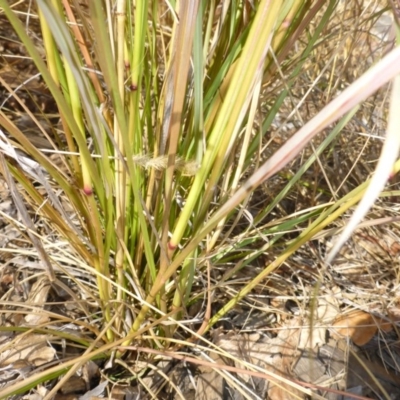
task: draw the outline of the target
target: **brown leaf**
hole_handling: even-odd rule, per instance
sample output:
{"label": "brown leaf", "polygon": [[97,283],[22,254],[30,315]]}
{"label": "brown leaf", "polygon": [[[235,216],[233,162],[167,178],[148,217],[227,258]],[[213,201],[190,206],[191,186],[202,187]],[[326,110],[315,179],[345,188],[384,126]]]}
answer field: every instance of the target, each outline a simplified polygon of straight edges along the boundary
{"label": "brown leaf", "polygon": [[55,349],[49,346],[48,345],[48,339],[47,335],[35,335],[22,335],[18,337],[12,342],[4,343],[0,348],[0,366],[3,367],[22,360],[37,366],[41,365],[53,360],[55,353]]}
{"label": "brown leaf", "polygon": [[335,321],[333,325],[335,332],[342,336],[349,338],[358,346],[362,346],[368,343],[374,336],[378,329],[388,332],[393,328],[391,323],[379,317],[375,317],[370,314],[360,310],[356,310],[348,314],[340,317]]}

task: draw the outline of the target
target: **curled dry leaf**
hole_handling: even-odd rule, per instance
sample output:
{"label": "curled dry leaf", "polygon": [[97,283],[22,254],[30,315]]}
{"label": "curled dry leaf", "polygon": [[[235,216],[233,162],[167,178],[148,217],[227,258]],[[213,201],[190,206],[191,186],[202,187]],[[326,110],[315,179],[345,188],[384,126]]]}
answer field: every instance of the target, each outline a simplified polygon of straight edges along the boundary
{"label": "curled dry leaf", "polygon": [[46,303],[51,286],[49,281],[45,278],[46,279],[40,279],[33,285],[28,299],[28,303],[39,306],[32,312],[25,316],[25,324],[31,326],[37,326],[41,324],[45,323],[49,321],[49,317],[47,313],[43,311],[43,307]]}
{"label": "curled dry leaf", "polygon": [[319,299],[316,310],[309,326],[303,326],[300,331],[299,348],[302,349],[313,349],[326,343],[326,334],[327,328],[338,314],[338,308],[337,301],[334,296],[332,296],[326,299]]}
{"label": "curled dry leaf", "polygon": [[334,334],[335,333],[340,336],[344,336],[351,339],[357,346],[362,346],[368,343],[374,336],[379,329],[385,332],[390,332],[393,328],[392,323],[383,318],[377,317],[360,310],[355,310],[336,319],[333,325]]}
{"label": "curled dry leaf", "polygon": [[22,360],[27,362],[32,365],[39,366],[53,360],[56,350],[48,345],[48,335],[39,335],[31,334],[29,335],[22,335],[18,337],[12,342],[3,343],[0,348],[0,368]]}
{"label": "curled dry leaf", "polygon": [[[243,369],[243,363],[239,360],[244,360],[276,375],[288,378],[289,373],[291,366],[300,354],[298,347],[301,329],[298,327],[302,325],[300,318],[295,318],[290,321],[289,320],[285,329],[280,330],[277,337],[272,339],[268,338],[261,338],[256,335],[227,335],[218,339],[218,346],[227,352],[236,357],[235,366],[239,369]],[[267,397],[273,400],[283,400],[288,399],[303,398],[304,394],[294,385],[282,382],[278,386],[270,381],[252,378],[242,372],[237,374],[243,381],[247,382],[251,380],[250,387],[256,385],[257,389],[257,393],[261,393],[263,397]]]}

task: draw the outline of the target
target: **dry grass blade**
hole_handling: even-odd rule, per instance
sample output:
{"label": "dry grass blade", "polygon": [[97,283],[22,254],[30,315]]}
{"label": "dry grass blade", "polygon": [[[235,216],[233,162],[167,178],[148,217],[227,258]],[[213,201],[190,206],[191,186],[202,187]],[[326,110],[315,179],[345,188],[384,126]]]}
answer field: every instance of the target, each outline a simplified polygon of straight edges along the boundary
{"label": "dry grass blade", "polygon": [[[310,140],[324,128],[349,111],[359,102],[367,97],[400,72],[400,47],[398,47],[372,68],[342,93],[324,109],[313,119],[309,122],[290,139],[266,162],[254,173],[232,197],[231,199],[222,206],[209,222],[210,227],[207,227],[207,231],[214,227],[218,220],[226,214],[233,206],[237,206],[242,201],[256,188],[266,180],[278,172],[298,155],[301,150],[307,145]],[[201,237],[208,232],[202,232]]]}
{"label": "dry grass blade", "polygon": [[48,255],[45,250],[37,234],[33,223],[31,219],[24,203],[19,193],[15,183],[12,178],[3,154],[4,153],[0,152],[0,156],[1,172],[5,179],[8,185],[11,194],[15,204],[22,218],[27,229],[27,233],[38,252],[38,254],[42,262],[46,269],[48,278],[53,283],[56,279],[55,273]]}
{"label": "dry grass blade", "polygon": [[330,265],[342,246],[349,238],[353,232],[372,206],[385,186],[387,182],[391,177],[391,173],[399,152],[400,146],[400,136],[398,131],[400,124],[400,116],[398,111],[400,108],[400,78],[398,75],[394,80],[392,90],[392,95],[390,105],[387,134],[380,158],[373,177],[357,209],[344,229],[341,235],[327,256],[326,261]]}

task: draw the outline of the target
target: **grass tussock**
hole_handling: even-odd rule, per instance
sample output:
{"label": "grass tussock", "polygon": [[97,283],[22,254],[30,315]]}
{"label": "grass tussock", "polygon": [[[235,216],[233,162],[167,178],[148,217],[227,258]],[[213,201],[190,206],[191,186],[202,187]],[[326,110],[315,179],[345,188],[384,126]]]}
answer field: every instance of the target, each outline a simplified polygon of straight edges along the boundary
{"label": "grass tussock", "polygon": [[[398,271],[397,154],[399,48],[395,46],[397,24],[391,9],[356,1],[160,2],[38,0],[29,5],[0,0],[2,54],[0,60],[0,107],[1,237],[0,241],[2,318],[0,366],[8,372],[0,397],[18,396],[32,391],[45,398],[66,394],[64,388],[82,385],[79,393],[123,390],[141,398],[178,398],[195,392],[198,399],[215,397],[225,389],[240,392],[242,397],[299,398],[312,394],[323,399],[324,390],[344,392],[347,384],[316,383],[318,378],[291,369],[301,350],[332,345],[324,340],[327,331],[339,341],[344,336],[360,347],[370,342],[378,329],[394,336],[397,328]],[[376,379],[368,389],[388,396],[392,389]],[[288,355],[278,366],[271,355],[274,351]],[[357,338],[341,325],[356,325]],[[363,325],[374,325],[373,334],[367,333]],[[395,360],[395,351],[388,345],[386,351]],[[364,369],[374,374],[371,364]]]}

